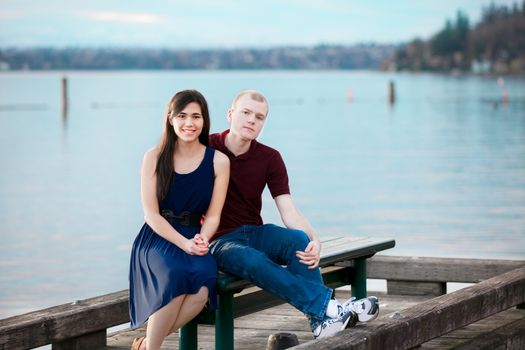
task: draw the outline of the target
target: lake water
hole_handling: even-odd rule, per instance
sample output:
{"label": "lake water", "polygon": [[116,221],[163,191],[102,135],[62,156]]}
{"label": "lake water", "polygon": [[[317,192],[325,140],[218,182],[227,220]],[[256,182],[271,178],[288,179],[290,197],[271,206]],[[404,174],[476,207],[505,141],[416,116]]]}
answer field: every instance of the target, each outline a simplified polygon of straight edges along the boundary
{"label": "lake water", "polygon": [[[509,104],[501,103],[502,89],[494,77],[459,76],[367,72],[241,71],[86,72],[0,73],[0,318],[127,288],[128,263],[131,244],[143,221],[139,195],[139,173],[143,152],[158,142],[165,105],[173,93],[183,88],[197,88],[208,98],[212,119],[212,132],[227,128],[226,112],[233,97],[239,90],[249,88],[263,90],[270,102],[269,118],[260,140],[280,150],[287,164],[294,200],[321,236],[346,235],[395,237],[398,245],[386,254],[401,255],[512,259],[525,259],[525,78],[505,78],[504,86],[509,95]],[[62,116],[60,104],[60,78],[67,74],[69,87],[69,107],[67,116]],[[265,195],[263,213],[266,221],[281,223],[271,199]],[[395,81],[397,101],[392,107],[387,101],[387,83]]]}

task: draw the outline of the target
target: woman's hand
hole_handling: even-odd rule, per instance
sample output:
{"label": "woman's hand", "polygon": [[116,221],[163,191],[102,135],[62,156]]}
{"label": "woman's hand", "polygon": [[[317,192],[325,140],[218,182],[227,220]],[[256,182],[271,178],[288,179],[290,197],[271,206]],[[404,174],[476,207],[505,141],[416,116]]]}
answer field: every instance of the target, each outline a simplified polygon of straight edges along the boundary
{"label": "woman's hand", "polygon": [[320,257],[320,249],[321,251],[320,243],[316,241],[311,241],[307,246],[304,251],[296,251],[296,255],[299,259],[300,262],[308,266],[309,269],[313,269],[319,267]]}
{"label": "woman's hand", "polygon": [[207,238],[199,233],[198,233],[194,236],[193,240],[197,245],[203,247],[207,248],[209,247],[209,243]]}
{"label": "woman's hand", "polygon": [[[201,235],[197,234],[193,239],[187,239],[184,245],[183,250],[187,253],[191,255],[199,255],[201,256],[207,254],[209,250],[206,242]],[[197,236],[201,236],[197,238],[196,239]]]}

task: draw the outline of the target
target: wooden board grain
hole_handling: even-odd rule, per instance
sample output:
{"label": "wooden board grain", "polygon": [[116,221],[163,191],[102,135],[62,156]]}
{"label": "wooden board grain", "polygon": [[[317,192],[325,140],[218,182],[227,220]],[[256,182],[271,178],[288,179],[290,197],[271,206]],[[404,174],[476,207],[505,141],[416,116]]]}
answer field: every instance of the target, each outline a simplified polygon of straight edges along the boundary
{"label": "wooden board grain", "polygon": [[410,349],[437,337],[474,322],[517,305],[525,301],[525,267],[521,267],[464,289],[432,299],[402,311],[397,318],[392,318],[372,326],[361,329],[346,330],[329,339],[323,339],[294,347],[294,349],[349,349],[354,350],[377,349]]}

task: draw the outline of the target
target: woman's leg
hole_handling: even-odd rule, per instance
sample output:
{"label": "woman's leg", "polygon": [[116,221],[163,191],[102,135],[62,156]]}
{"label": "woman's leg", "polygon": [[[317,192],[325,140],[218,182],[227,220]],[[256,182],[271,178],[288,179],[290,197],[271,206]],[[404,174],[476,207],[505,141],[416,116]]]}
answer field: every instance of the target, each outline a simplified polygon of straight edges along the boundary
{"label": "woman's leg", "polygon": [[181,306],[177,317],[172,324],[168,334],[172,333],[190,321],[196,316],[198,315],[205,305],[208,299],[208,288],[204,286],[195,294],[187,294]]}
{"label": "woman's leg", "polygon": [[157,311],[149,317],[147,325],[146,340],[143,344],[146,344],[146,349],[151,350],[155,350],[159,349],[166,336],[169,334],[171,327],[179,315],[187,295],[180,295],[172,300],[168,304]]}

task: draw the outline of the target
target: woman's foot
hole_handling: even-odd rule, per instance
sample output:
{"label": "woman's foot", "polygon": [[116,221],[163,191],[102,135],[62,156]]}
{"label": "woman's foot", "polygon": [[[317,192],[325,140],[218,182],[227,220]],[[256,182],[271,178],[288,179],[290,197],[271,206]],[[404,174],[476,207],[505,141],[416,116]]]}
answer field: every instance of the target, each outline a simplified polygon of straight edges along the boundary
{"label": "woman's foot", "polygon": [[131,350],[146,350],[146,346],[145,337],[138,337],[134,339],[134,340],[131,347]]}

